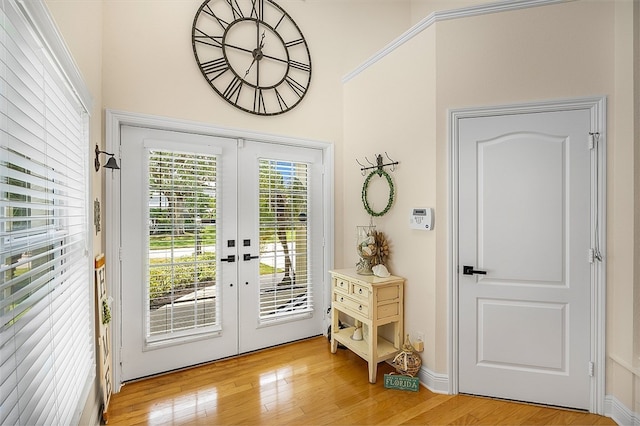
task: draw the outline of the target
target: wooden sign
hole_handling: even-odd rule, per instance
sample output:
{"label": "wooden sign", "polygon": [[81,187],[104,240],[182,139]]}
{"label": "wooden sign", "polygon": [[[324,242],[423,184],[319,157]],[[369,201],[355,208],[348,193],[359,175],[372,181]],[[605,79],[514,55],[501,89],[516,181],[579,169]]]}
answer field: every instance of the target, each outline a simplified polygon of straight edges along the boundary
{"label": "wooden sign", "polygon": [[384,387],[389,389],[393,389],[409,391],[418,392],[420,385],[418,377],[413,377],[395,374],[384,374]]}

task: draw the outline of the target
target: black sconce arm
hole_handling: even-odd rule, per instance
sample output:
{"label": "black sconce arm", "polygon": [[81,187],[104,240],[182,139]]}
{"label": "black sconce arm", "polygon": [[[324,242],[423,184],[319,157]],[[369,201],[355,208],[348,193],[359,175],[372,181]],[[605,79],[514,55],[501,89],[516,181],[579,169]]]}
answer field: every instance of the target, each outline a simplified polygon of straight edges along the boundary
{"label": "black sconce arm", "polygon": [[115,158],[114,157],[115,153],[107,153],[109,152],[99,150],[98,144],[95,147],[95,159],[94,164],[96,172],[99,171],[100,167],[99,154],[105,154],[110,156],[106,163],[103,167],[111,169],[120,169]]}

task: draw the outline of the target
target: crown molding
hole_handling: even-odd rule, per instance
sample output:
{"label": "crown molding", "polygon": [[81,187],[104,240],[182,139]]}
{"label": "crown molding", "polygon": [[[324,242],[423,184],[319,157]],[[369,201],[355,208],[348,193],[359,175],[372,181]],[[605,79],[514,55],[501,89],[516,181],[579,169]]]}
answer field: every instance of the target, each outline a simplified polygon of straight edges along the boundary
{"label": "crown molding", "polygon": [[441,11],[437,11],[430,14],[371,57],[354,70],[342,78],[342,84],[346,83],[414,37],[434,24],[441,21],[464,18],[481,15],[504,12],[542,6],[557,4],[576,0],[505,0],[497,2],[450,10]]}

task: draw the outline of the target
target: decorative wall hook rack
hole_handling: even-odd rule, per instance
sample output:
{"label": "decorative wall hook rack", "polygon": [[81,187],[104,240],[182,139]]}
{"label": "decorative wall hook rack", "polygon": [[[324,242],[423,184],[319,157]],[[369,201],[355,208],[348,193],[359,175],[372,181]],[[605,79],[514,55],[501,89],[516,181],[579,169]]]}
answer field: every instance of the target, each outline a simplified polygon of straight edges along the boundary
{"label": "decorative wall hook rack", "polygon": [[383,170],[384,167],[391,166],[391,171],[394,172],[395,170],[395,166],[400,163],[391,159],[388,155],[385,150],[385,155],[389,162],[385,164],[383,158],[381,154],[376,154],[376,164],[374,164],[365,156],[365,161],[370,165],[366,166],[356,159],[356,162],[361,166],[360,170],[361,170],[363,176],[365,175],[367,170],[374,169],[378,169],[379,172]]}
{"label": "decorative wall hook rack", "polygon": [[[370,216],[381,216],[387,213],[391,207],[393,203],[395,195],[395,190],[392,179],[384,168],[390,166],[393,173],[395,171],[395,167],[399,162],[392,160],[385,151],[385,155],[390,162],[386,163],[381,154],[376,154],[376,164],[374,164],[365,156],[365,161],[371,166],[366,166],[356,159],[356,161],[361,167],[361,172],[364,177],[367,173],[367,170],[372,170],[365,179],[362,190],[362,201],[365,209]],[[368,187],[370,182],[376,175],[381,178],[383,177],[386,179],[389,189],[389,195],[387,204],[382,211],[376,211],[370,206],[368,198]]]}

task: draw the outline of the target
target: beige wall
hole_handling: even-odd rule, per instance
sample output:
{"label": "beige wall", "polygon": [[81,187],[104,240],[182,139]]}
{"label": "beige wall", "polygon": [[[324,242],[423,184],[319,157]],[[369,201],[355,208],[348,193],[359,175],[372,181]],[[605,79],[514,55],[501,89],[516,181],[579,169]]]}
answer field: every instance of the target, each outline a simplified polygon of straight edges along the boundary
{"label": "beige wall", "polygon": [[[438,52],[437,62],[438,72],[437,88],[438,98],[438,141],[447,141],[447,109],[472,106],[493,105],[572,97],[599,95],[608,95],[609,118],[615,115],[614,92],[614,31],[613,3],[588,1],[562,4],[453,20],[437,24]],[[445,213],[447,195],[446,178],[448,171],[445,150],[441,150],[439,180],[443,185],[439,187],[439,202],[442,206],[441,218]],[[439,284],[445,282],[447,270],[445,263],[438,263]],[[615,129],[609,128],[609,148],[614,147]],[[441,229],[441,247],[446,243],[446,236]]]}
{"label": "beige wall", "polygon": [[[336,228],[342,229],[342,133],[343,117],[341,77],[405,30],[410,25],[410,6],[408,1],[390,0],[365,0],[353,2],[338,0],[281,0],[277,1],[296,21],[306,38],[311,52],[313,67],[311,87],[303,102],[290,112],[276,117],[258,117],[240,111],[227,104],[206,84],[196,65],[191,48],[191,25],[201,0],[166,0],[155,2],[144,0],[45,0],[48,7],[93,97],[94,105],[91,112],[90,147],[104,146],[104,109],[112,109],[202,122],[218,126],[329,142],[335,145],[335,194]],[[94,253],[103,252],[110,231],[104,228],[104,170],[93,175],[93,199],[99,198],[103,204],[102,231],[93,240]],[[86,424],[98,411],[95,389],[87,402],[81,423]],[[341,231],[336,239],[336,259],[342,259],[343,251]]]}
{"label": "beige wall", "polygon": [[[634,229],[636,250],[634,262],[635,267],[634,276],[634,310],[635,314],[634,321],[635,351],[635,366],[640,368],[640,263],[638,259],[640,256],[640,167],[635,167],[634,192],[635,198],[634,211],[636,212]],[[636,82],[634,86],[634,121],[635,142],[640,141],[640,24],[640,5],[635,2],[633,13],[633,19],[636,24],[633,29],[633,39],[635,43],[633,47],[634,55],[634,68],[633,81]],[[636,165],[640,165],[640,143],[634,143],[635,151],[634,160]],[[640,380],[638,380],[636,388],[636,404],[640,407]]]}
{"label": "beige wall", "polygon": [[[608,97],[608,178],[607,231],[608,338],[607,391],[636,413],[640,412],[640,381],[638,371],[639,331],[640,284],[638,280],[640,237],[633,237],[640,219],[633,205],[640,202],[640,190],[633,184],[640,179],[635,163],[640,155],[632,142],[637,135],[638,99],[627,95],[634,92],[633,73],[628,74],[629,50],[634,51],[637,71],[638,49],[629,32],[638,31],[638,13],[629,0],[603,1],[582,0],[563,4],[439,22],[342,86],[341,78],[432,11],[486,3],[482,0],[397,1],[285,0],[278,1],[299,24],[309,43],[313,61],[312,86],[304,101],[290,113],[275,117],[255,117],[230,107],[206,85],[194,62],[190,40],[191,21],[201,0],[119,1],[45,0],[93,96],[90,143],[102,145],[104,108],[199,121],[221,126],[327,141],[335,144],[336,267],[355,264],[355,226],[369,223],[360,201],[362,178],[355,160],[385,152],[401,163],[393,176],[398,197],[392,211],[374,222],[388,235],[392,246],[391,271],[407,278],[406,321],[408,333],[425,333],[424,365],[433,372],[447,372],[447,124],[447,109],[453,108],[604,94]],[[410,208],[423,206],[435,208],[435,231],[411,233],[406,223]],[[102,171],[94,177],[94,198],[102,198]],[[94,239],[94,251],[101,252],[109,230],[105,230]],[[385,200],[373,199],[374,207]]]}
{"label": "beige wall", "polygon": [[[357,216],[344,219],[344,238],[347,242],[355,223],[366,221],[359,199],[360,180],[348,162],[348,154],[359,157],[377,150],[387,150],[401,165],[393,176],[396,183],[397,203],[390,213],[376,221],[380,229],[390,234],[393,243],[393,272],[407,278],[406,327],[409,332],[425,328],[426,334],[425,367],[437,373],[447,373],[447,265],[448,141],[447,115],[448,109],[602,95],[608,98],[607,249],[607,391],[634,412],[640,413],[637,351],[633,355],[633,341],[639,339],[638,311],[634,314],[634,274],[640,266],[638,239],[633,232],[639,213],[634,210],[634,202],[639,203],[638,189],[634,187],[634,138],[639,130],[633,120],[638,101],[634,94],[634,41],[633,34],[640,24],[630,0],[606,1],[583,0],[553,5],[438,22],[345,84],[345,116],[344,208]],[[436,224],[434,233],[416,235],[406,228],[408,207],[434,207]],[[385,105],[373,109],[365,93],[384,93]],[[414,1],[414,10],[423,9],[430,12],[447,5]],[[344,259],[348,264],[353,255],[346,253]],[[385,77],[391,84],[380,86]],[[635,298],[640,286],[636,281]]]}
{"label": "beige wall", "polygon": [[608,356],[607,371],[608,376],[607,391],[617,396],[624,405],[640,414],[640,394],[640,369],[636,360],[640,353],[634,353],[634,340],[640,339],[640,324],[634,321],[634,287],[637,295],[640,282],[633,279],[640,275],[640,246],[634,236],[639,230],[634,228],[640,219],[640,211],[633,207],[640,201],[638,188],[634,188],[634,175],[640,171],[640,167],[635,161],[635,152],[638,141],[634,144],[634,137],[640,124],[635,121],[636,109],[640,106],[634,87],[634,63],[634,51],[640,41],[637,37],[640,21],[638,17],[638,3],[617,1],[615,9],[615,49],[615,93],[614,97],[615,111],[609,121],[617,133],[609,164],[610,169],[608,191],[611,195],[607,210],[611,215],[608,221],[610,257],[608,280],[608,297],[607,352]]}
{"label": "beige wall", "polygon": [[[420,36],[414,39],[346,84],[344,102],[345,118],[343,175],[344,215],[335,220],[342,221],[344,230],[345,253],[342,259],[336,258],[337,267],[353,267],[358,258],[355,246],[355,234],[356,226],[369,224],[369,217],[362,206],[361,193],[364,180],[356,159],[365,164],[365,157],[375,163],[375,154],[387,155],[400,163],[395,172],[389,172],[394,182],[396,197],[393,207],[386,215],[373,219],[377,229],[383,231],[390,241],[390,260],[387,266],[391,273],[407,278],[405,289],[405,330],[414,340],[417,333],[424,333],[427,338],[423,359],[432,369],[437,355],[443,351],[435,345],[433,338],[439,326],[446,328],[446,321],[438,325],[436,312],[446,306],[437,307],[435,278],[436,266],[436,232],[413,231],[408,227],[409,213],[413,207],[436,207],[436,146],[435,47],[434,30],[428,30]],[[374,178],[369,186],[368,199],[374,211],[381,211],[387,203],[388,190],[384,178]],[[435,208],[435,229],[446,229],[440,210]]]}
{"label": "beige wall", "polygon": [[[310,89],[301,104],[287,114],[271,117],[260,117],[245,113],[230,106],[215,93],[204,80],[195,63],[191,46],[191,24],[201,0],[166,0],[152,4],[142,0],[117,1],[107,0],[104,5],[103,107],[198,121],[220,126],[325,141],[335,144],[335,162],[337,171],[342,161],[342,125],[343,117],[341,77],[363,61],[383,45],[403,32],[409,26],[409,6],[407,2],[394,0],[346,2],[338,0],[281,0],[277,2],[291,15],[301,29],[307,40],[312,57],[312,80]],[[336,218],[343,216],[341,176],[339,170],[336,174],[335,198]],[[343,248],[340,233],[336,241],[336,259],[342,258]],[[337,220],[336,227],[341,228],[341,221]]]}

